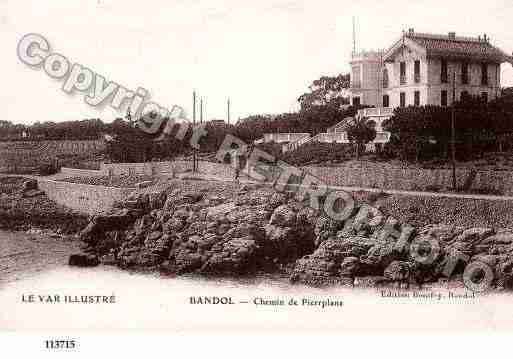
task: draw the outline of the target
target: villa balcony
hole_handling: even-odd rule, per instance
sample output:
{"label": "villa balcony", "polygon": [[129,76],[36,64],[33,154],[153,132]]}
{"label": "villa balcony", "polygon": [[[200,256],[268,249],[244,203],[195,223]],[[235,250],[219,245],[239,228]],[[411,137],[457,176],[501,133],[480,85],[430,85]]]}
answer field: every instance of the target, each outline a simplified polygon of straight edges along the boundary
{"label": "villa balcony", "polygon": [[393,114],[393,108],[389,107],[379,107],[375,108],[369,108],[358,110],[358,115],[361,117],[379,117],[392,116]]}

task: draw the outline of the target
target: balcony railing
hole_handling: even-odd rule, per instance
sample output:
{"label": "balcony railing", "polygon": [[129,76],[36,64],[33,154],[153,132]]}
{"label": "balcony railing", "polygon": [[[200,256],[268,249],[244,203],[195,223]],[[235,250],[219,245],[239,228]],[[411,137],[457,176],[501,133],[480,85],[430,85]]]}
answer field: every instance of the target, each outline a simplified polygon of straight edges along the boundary
{"label": "balcony railing", "polygon": [[315,141],[316,140],[320,142],[329,143],[348,143],[349,141],[347,137],[346,132],[334,132],[332,133],[322,133],[317,136],[318,137],[313,140]]}
{"label": "balcony railing", "polygon": [[304,138],[309,138],[311,134],[307,133],[266,133],[268,134],[264,134],[263,141],[264,143],[273,142],[279,143],[286,142],[292,142],[297,141]]}
{"label": "balcony railing", "polygon": [[370,108],[362,109],[358,111],[358,115],[361,117],[370,117],[389,116],[393,115],[393,108],[389,107],[379,107],[377,108]]}

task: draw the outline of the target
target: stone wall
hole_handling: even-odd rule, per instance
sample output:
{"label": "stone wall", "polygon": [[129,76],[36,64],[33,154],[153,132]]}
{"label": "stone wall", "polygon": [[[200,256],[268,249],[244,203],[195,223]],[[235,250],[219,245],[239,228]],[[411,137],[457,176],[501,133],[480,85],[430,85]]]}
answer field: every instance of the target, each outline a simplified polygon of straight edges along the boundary
{"label": "stone wall", "polygon": [[103,176],[104,172],[96,170],[89,170],[72,168],[62,167],[60,170],[59,178],[72,177],[90,177]]}
{"label": "stone wall", "polygon": [[81,213],[93,215],[112,208],[115,202],[125,200],[135,189],[131,188],[119,188],[80,184],[66,182],[49,180],[40,178],[38,184],[39,189],[45,192],[48,198],[59,204],[67,207]]}
{"label": "stone wall", "polygon": [[[374,165],[364,165],[360,166],[350,165],[341,165],[334,167],[307,166],[302,169],[321,179],[327,184],[333,186],[346,186],[380,188],[394,190],[421,191],[431,191],[435,188],[442,189],[452,187],[452,171],[448,169],[415,169],[397,168]],[[129,174],[131,170],[133,174],[168,175],[186,172],[192,170],[192,161],[175,161],[174,162],[130,163],[102,164],[100,173],[107,174],[111,171],[113,175]],[[492,189],[500,192],[505,195],[513,195],[513,171],[478,171],[470,189]],[[234,177],[234,169],[226,164],[204,161],[198,161],[199,172],[215,177],[229,179]],[[470,169],[457,169],[457,183],[460,187],[464,185],[470,174]]]}
{"label": "stone wall", "polygon": [[[123,163],[101,164],[100,170],[103,174],[122,175],[127,175],[131,174],[138,175],[170,175],[179,173],[183,173],[188,171],[192,171],[192,161],[173,161],[171,162],[159,162],[137,163]],[[201,173],[208,174],[212,176],[234,178],[234,169],[228,165],[214,162],[202,161],[198,161],[198,171]]]}
{"label": "stone wall", "polygon": [[[425,190],[431,187],[436,187],[442,189],[452,187],[452,170],[448,169],[418,169],[386,168],[371,168],[351,166],[323,167],[308,166],[303,169],[322,179],[327,185],[343,186],[369,187],[398,190]],[[494,189],[499,191],[505,195],[513,195],[513,172],[509,171],[478,171],[472,185],[471,189]],[[456,172],[457,182],[458,186],[463,186],[470,173],[469,169],[458,169]]]}

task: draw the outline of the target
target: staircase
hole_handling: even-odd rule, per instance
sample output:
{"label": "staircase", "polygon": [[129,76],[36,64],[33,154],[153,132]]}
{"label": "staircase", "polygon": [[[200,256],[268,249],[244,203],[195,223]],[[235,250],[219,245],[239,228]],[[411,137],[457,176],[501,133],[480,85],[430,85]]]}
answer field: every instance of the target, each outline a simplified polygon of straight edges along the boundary
{"label": "staircase", "polygon": [[[357,121],[363,120],[367,121],[371,120],[380,124],[385,120],[389,118],[393,115],[393,108],[366,108],[358,111],[355,117],[347,117],[335,125],[327,129],[325,133],[320,133],[315,136],[308,138],[302,138],[283,145],[282,152],[284,153],[298,149],[299,147],[312,142],[337,143],[350,143],[346,131],[349,125]],[[390,133],[381,130],[381,125],[378,125],[376,137],[374,141],[370,143],[370,148],[374,148],[374,143],[385,143],[389,141],[390,137]]]}
{"label": "staircase", "polygon": [[301,146],[313,142],[338,143],[349,143],[346,132],[345,130],[350,123],[354,121],[354,117],[347,117],[335,125],[327,129],[328,132],[320,133],[315,136],[307,138],[302,138],[296,141],[285,144],[282,148],[282,152],[284,153],[295,150]]}

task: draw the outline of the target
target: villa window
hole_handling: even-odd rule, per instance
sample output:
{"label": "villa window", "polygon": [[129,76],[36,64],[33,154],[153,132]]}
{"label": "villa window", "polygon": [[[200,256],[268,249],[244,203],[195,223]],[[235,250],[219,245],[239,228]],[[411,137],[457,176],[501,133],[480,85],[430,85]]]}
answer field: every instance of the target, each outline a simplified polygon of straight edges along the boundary
{"label": "villa window", "polygon": [[468,67],[469,67],[468,63],[464,62],[462,64],[462,84],[468,84],[469,82],[469,76]]}
{"label": "villa window", "polygon": [[441,106],[445,107],[446,106],[447,106],[448,95],[447,90],[442,90],[441,93]]}
{"label": "villa window", "polygon": [[351,87],[354,88],[361,88],[361,78],[360,80],[361,74],[361,70],[360,66],[353,66],[352,68]]}
{"label": "villa window", "polygon": [[448,66],[447,61],[446,59],[442,59],[441,62],[441,82],[443,83],[447,83],[448,81]]}
{"label": "villa window", "polygon": [[420,106],[420,91],[415,91],[414,94],[414,105],[416,106]]}
{"label": "villa window", "polygon": [[353,106],[360,106],[360,97],[353,97]]}
{"label": "villa window", "polygon": [[400,92],[400,107],[405,107],[406,105],[406,96],[405,92]]}
{"label": "villa window", "polygon": [[481,66],[481,84],[484,85],[488,85],[488,66],[486,63],[482,63]]}
{"label": "villa window", "polygon": [[400,84],[402,85],[406,84],[406,63],[404,62],[400,62]]}
{"label": "villa window", "polygon": [[390,102],[389,99],[389,95],[383,95],[383,107],[389,107]]}
{"label": "villa window", "polygon": [[487,103],[488,101],[488,93],[486,92],[482,92],[481,94],[481,98],[484,103]]}
{"label": "villa window", "polygon": [[420,60],[416,60],[414,63],[414,79],[415,83],[420,83]]}
{"label": "villa window", "polygon": [[388,88],[389,82],[388,71],[387,69],[383,69],[383,88]]}
{"label": "villa window", "polygon": [[469,100],[470,96],[468,91],[462,91],[460,95],[460,101],[464,101]]}

